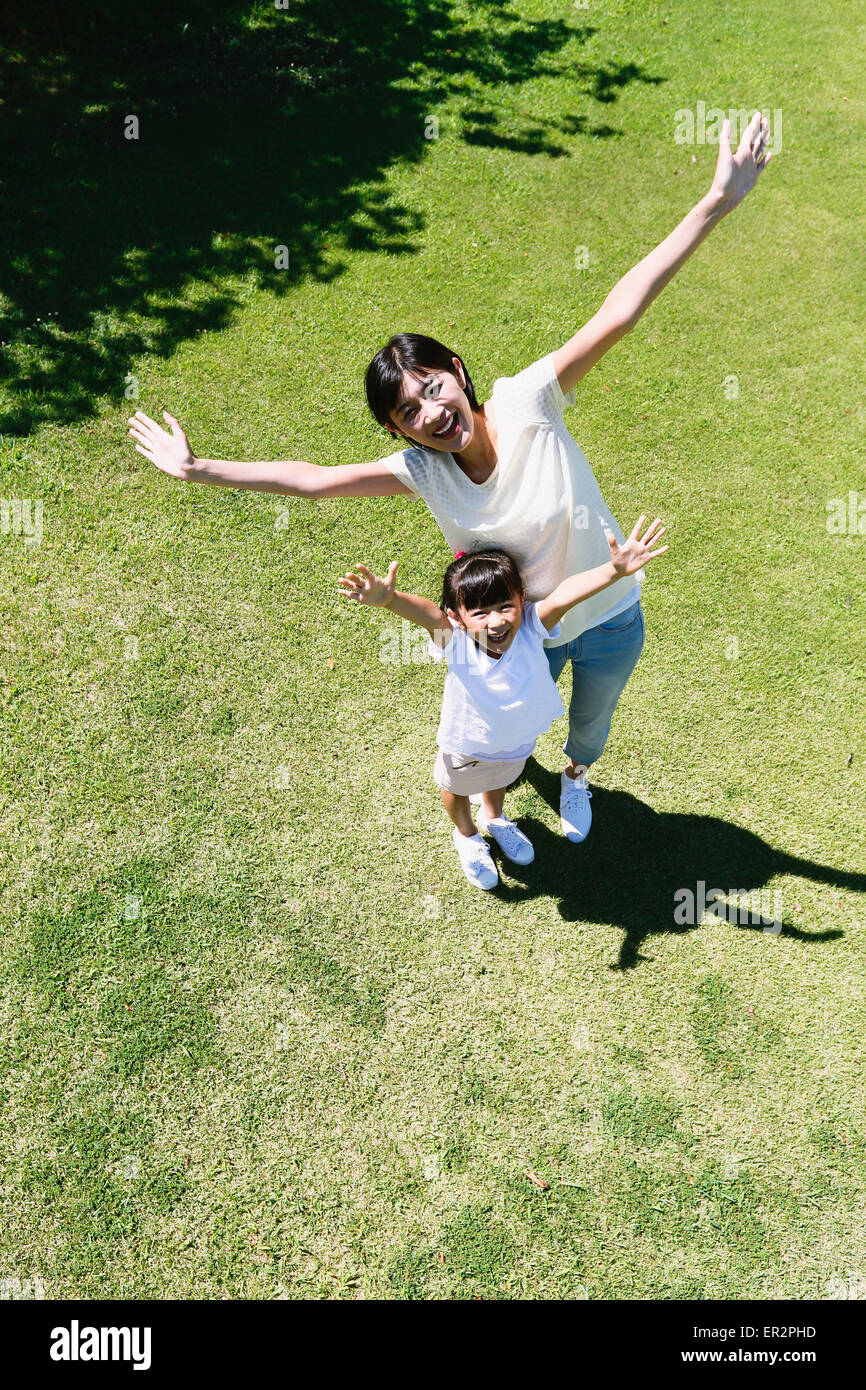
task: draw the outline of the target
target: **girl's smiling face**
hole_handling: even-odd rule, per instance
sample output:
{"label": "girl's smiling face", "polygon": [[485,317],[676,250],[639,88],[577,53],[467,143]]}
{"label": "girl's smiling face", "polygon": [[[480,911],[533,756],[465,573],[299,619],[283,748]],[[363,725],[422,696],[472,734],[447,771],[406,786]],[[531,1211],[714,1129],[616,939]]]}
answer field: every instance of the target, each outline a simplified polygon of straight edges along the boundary
{"label": "girl's smiling face", "polygon": [[405,371],[400,400],[391,412],[391,419],[396,431],[423,447],[450,453],[458,453],[467,447],[474,435],[474,421],[471,407],[462,387],[466,380],[460,362],[453,357],[455,375],[443,370],[422,371],[418,377]]}
{"label": "girl's smiling face", "polygon": [[462,607],[456,612],[449,610],[448,615],[470,634],[478,647],[492,658],[498,658],[510,648],[521,625],[523,613],[523,598],[518,594],[512,594],[508,598],[489,605],[476,605],[469,608]]}

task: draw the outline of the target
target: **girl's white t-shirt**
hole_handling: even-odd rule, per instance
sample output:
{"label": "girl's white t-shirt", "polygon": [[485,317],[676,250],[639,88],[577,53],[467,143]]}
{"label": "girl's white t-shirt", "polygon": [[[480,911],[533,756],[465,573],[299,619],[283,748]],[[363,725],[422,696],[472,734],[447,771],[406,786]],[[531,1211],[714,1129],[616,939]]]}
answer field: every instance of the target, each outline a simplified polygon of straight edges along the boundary
{"label": "girl's white t-shirt", "polygon": [[[484,544],[500,545],[514,556],[525,583],[527,599],[537,601],[549,595],[566,577],[608,562],[610,554],[604,530],[606,525],[621,543],[624,532],[605,503],[589,462],[563,422],[563,408],[574,405],[574,390],[562,393],[550,353],[514,376],[496,379],[492,392],[498,436],[498,462],[489,478],[480,484],[471,482],[450,454],[413,445],[381,460],[417,499],[424,499],[451,549],[469,551]],[[645,571],[640,570],[576,605],[563,617],[559,639],[548,639],[546,646],[571,641],[585,630],[607,620],[638,600]]]}
{"label": "girl's white t-shirt", "polygon": [[[542,645],[548,633],[537,614],[535,603],[525,602],[521,625],[507,650],[500,657],[492,657],[478,647],[472,637],[451,618],[452,634],[442,650],[431,638],[427,647],[434,659],[448,661],[437,743],[442,752],[471,755],[482,760],[513,760],[530,755],[537,739],[565,711]],[[550,635],[559,635],[559,623],[552,628]]]}

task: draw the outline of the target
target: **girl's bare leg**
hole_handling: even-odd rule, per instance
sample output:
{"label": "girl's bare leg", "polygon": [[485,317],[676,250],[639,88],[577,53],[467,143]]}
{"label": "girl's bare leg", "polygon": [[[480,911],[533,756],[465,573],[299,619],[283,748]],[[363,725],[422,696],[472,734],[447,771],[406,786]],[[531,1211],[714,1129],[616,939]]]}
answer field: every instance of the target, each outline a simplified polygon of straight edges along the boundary
{"label": "girl's bare leg", "polygon": [[459,796],[440,788],[443,804],[449,816],[460,833],[468,837],[478,833],[471,815],[470,802],[468,796]]}
{"label": "girl's bare leg", "polygon": [[502,817],[506,787],[482,792],[482,803],[485,815],[488,820]]}

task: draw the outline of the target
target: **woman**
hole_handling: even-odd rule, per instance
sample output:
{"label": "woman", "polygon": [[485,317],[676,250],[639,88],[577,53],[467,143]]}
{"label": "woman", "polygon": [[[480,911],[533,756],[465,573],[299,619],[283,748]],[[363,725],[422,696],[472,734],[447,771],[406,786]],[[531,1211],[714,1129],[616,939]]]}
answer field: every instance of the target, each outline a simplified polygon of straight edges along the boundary
{"label": "woman", "polygon": [[[164,412],[171,434],[138,410],[128,424],[137,449],[163,471],[182,479],[312,498],[402,495],[425,501],[454,551],[482,543],[498,545],[514,554],[525,577],[527,599],[536,600],[572,574],[604,563],[608,557],[607,529],[622,543],[624,534],[604,502],[589,463],[561,420],[563,407],[574,404],[574,387],[615,343],[634,327],[643,312],[720,220],[747,196],[772,158],[765,150],[770,122],[756,112],[733,154],[730,147],[730,121],[723,122],[713,186],[672,233],[616,284],[596,314],[563,345],[513,377],[496,380],[490,400],[480,406],[462,358],[434,340],[420,335],[397,335],[376,356],[367,371],[365,394],[377,421],[410,446],[372,463],[323,467],[300,461],[245,463],[195,458],[177,419]],[[644,645],[644,627],[638,574],[623,579],[570,612],[557,639],[545,648],[554,680],[571,661],[573,677],[560,806],[563,833],[574,842],[584,841],[591,825],[587,773],[605,746],[614,708]]]}

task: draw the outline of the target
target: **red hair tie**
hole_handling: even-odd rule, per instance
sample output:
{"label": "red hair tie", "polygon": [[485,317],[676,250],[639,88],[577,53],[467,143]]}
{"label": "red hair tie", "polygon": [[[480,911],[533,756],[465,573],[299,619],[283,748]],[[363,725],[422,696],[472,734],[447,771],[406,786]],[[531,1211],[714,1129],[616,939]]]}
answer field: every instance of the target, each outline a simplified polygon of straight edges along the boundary
{"label": "red hair tie", "polygon": [[460,551],[455,552],[455,560],[460,558],[464,556],[466,552],[462,550],[458,550]]}

